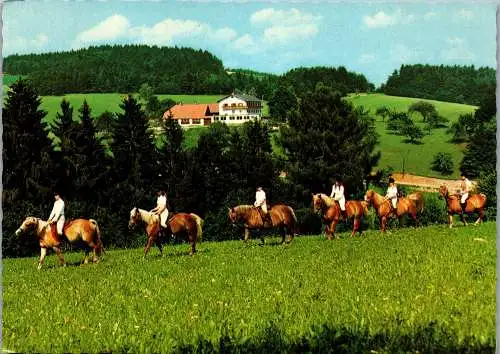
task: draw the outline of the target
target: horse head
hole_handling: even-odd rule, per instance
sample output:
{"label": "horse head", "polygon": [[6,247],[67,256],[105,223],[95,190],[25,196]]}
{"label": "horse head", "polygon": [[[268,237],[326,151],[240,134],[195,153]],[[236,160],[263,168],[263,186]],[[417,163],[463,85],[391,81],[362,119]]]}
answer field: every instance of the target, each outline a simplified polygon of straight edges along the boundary
{"label": "horse head", "polygon": [[34,217],[26,217],[26,218],[21,225],[15,232],[16,236],[18,236],[22,233],[24,233],[29,230],[31,229],[35,229],[38,227],[39,223],[39,219]]}
{"label": "horse head", "polygon": [[370,205],[372,204],[375,197],[375,191],[373,190],[368,190],[365,195],[365,201]]}
{"label": "horse head", "polygon": [[128,225],[129,229],[133,229],[136,224],[141,221],[141,216],[139,211],[137,207],[134,207],[130,212],[130,216]]}
{"label": "horse head", "polygon": [[238,215],[235,208],[233,207],[229,208],[228,209],[228,215],[230,220],[232,224],[235,224],[238,220]]}
{"label": "horse head", "polygon": [[449,191],[448,193],[448,189],[445,185],[441,185],[439,189],[439,192],[442,197],[446,199],[448,197]]}
{"label": "horse head", "polygon": [[321,194],[316,194],[312,193],[313,209],[315,213],[321,213],[325,203],[321,196]]}

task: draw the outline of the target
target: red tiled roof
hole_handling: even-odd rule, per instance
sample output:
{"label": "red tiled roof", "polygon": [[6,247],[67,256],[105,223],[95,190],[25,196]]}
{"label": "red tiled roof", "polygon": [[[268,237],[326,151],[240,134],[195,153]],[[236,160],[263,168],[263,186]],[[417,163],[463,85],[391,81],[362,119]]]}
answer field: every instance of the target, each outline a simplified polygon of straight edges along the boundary
{"label": "red tiled roof", "polygon": [[208,104],[208,105],[210,112],[210,113],[214,114],[215,113],[219,113],[219,105],[216,103],[210,103],[212,104]]}
{"label": "red tiled roof", "polygon": [[[218,113],[219,109],[218,108],[218,104],[179,104],[172,107],[163,114],[164,118],[168,118],[171,112],[174,119],[187,118],[201,118],[208,117],[211,114]],[[209,115],[205,115],[208,113]]]}

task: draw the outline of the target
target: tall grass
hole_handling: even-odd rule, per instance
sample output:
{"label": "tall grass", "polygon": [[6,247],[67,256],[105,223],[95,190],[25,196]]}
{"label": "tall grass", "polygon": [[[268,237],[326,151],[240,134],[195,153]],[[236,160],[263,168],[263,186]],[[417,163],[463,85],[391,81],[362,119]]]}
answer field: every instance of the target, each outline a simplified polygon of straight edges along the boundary
{"label": "tall grass", "polygon": [[50,254],[42,271],[36,271],[36,258],[5,259],[3,270],[3,342],[5,348],[19,352],[138,352],[142,353],[201,350],[270,352],[282,350],[323,352],[328,351],[355,352],[384,351],[458,352],[466,349],[492,352],[495,344],[495,223],[485,223],[477,227],[460,227],[450,230],[443,225],[425,228],[394,230],[385,236],[374,230],[359,238],[328,241],[322,236],[296,237],[290,247],[282,247],[272,237],[263,248],[254,241],[247,245],[237,241],[199,244],[199,253],[189,258],[186,243],[167,247],[164,258],[159,258],[157,250],[152,250],[146,260],[142,260],[142,249],[109,250],[102,263],[78,267],[80,253],[64,254],[71,265],[65,268],[59,267],[54,256]]}

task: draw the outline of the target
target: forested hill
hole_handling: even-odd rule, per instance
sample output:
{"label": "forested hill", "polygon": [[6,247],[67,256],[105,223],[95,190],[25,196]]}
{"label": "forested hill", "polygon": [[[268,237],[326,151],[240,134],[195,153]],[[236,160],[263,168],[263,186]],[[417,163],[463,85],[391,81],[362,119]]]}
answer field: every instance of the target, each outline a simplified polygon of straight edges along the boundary
{"label": "forested hill", "polygon": [[[8,56],[4,60],[4,71],[10,74],[19,74],[28,76],[41,95],[84,92],[130,92],[135,91],[144,83],[149,83],[157,93],[201,94],[206,93],[226,93],[233,89],[234,83],[238,78],[232,77],[226,73],[222,61],[209,52],[188,48],[148,46],[144,45],[107,45],[65,52]],[[254,78],[246,75],[244,86]]]}
{"label": "forested hill", "polygon": [[306,68],[302,67],[291,70],[282,76],[280,80],[281,84],[291,85],[296,93],[302,92],[313,91],[317,83],[320,82],[337,90],[345,94],[352,92],[366,92],[374,90],[374,85],[368,81],[364,75],[348,71],[345,67],[341,66],[337,68],[325,67],[320,67]]}
{"label": "forested hill", "polygon": [[291,85],[299,92],[313,90],[319,81],[343,92],[368,91],[374,88],[364,75],[350,72],[346,68],[320,67],[294,69],[281,76],[256,72],[246,69],[225,69],[221,60],[209,52],[188,48],[148,46],[144,45],[106,45],[71,51],[41,54],[13,55],[4,58],[4,72],[13,75],[23,75],[30,79],[39,95],[56,95],[69,93],[104,92],[136,92],[142,83],[148,83],[156,93],[167,94],[226,94],[234,90],[249,93],[267,100],[281,82]]}
{"label": "forested hill", "polygon": [[416,64],[418,65],[402,65],[399,71],[396,70],[381,87],[381,91],[389,95],[410,97],[431,99],[450,102],[463,103],[473,105],[480,105],[480,99],[488,89],[496,85],[496,72],[493,68],[482,67],[477,69],[473,66],[437,66]]}

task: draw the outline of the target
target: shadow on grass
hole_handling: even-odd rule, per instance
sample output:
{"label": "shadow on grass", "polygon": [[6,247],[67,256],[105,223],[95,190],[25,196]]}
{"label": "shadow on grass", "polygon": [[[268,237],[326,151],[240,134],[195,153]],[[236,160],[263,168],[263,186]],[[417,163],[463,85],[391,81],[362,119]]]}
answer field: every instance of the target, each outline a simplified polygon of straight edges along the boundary
{"label": "shadow on grass", "polygon": [[495,349],[494,339],[490,339],[488,343],[482,344],[475,338],[467,337],[460,344],[456,335],[448,330],[441,327],[432,321],[428,325],[413,329],[410,333],[400,333],[399,327],[394,330],[371,334],[366,330],[343,327],[339,328],[333,328],[325,325],[312,329],[309,335],[298,338],[287,339],[282,328],[273,323],[257,337],[245,340],[241,340],[225,333],[217,343],[213,343],[200,337],[196,344],[178,345],[173,352],[180,353],[194,352],[199,353],[271,353],[283,352],[300,353],[364,353],[387,352],[460,353],[493,353]]}

